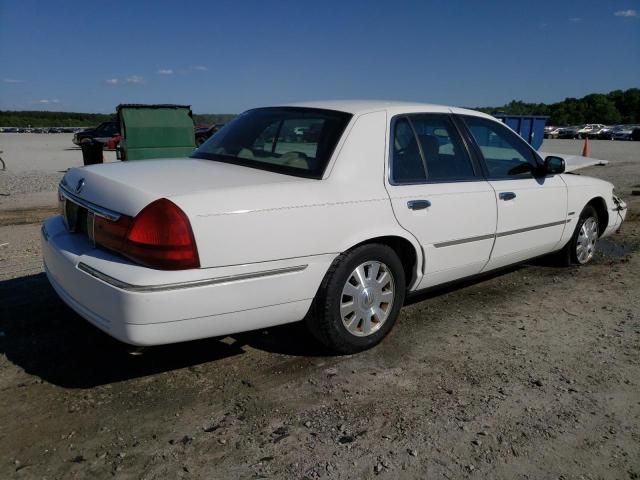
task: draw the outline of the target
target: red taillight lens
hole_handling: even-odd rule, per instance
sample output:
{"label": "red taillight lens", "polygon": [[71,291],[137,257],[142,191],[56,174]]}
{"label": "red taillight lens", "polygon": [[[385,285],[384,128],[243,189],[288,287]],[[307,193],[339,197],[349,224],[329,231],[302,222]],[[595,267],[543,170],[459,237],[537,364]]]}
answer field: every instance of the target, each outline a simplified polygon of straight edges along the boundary
{"label": "red taillight lens", "polygon": [[94,229],[93,233],[95,243],[107,248],[121,253],[124,247],[123,244],[132,222],[132,218],[127,216],[122,216],[116,221],[112,221],[102,217],[95,216],[94,223]]}
{"label": "red taillight lens", "polygon": [[139,263],[154,268],[172,270],[195,268],[200,267],[197,249],[189,220],[181,209],[168,199],[160,199],[148,205],[134,218],[121,250],[122,254]]}

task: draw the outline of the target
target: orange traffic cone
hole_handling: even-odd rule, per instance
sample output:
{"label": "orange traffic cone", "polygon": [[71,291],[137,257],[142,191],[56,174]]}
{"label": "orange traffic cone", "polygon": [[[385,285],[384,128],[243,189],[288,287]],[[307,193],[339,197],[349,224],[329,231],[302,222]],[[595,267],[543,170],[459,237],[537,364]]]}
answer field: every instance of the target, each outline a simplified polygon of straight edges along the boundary
{"label": "orange traffic cone", "polygon": [[585,137],[585,140],[582,152],[582,156],[585,157],[589,157],[590,155],[590,150],[589,141],[588,137]]}

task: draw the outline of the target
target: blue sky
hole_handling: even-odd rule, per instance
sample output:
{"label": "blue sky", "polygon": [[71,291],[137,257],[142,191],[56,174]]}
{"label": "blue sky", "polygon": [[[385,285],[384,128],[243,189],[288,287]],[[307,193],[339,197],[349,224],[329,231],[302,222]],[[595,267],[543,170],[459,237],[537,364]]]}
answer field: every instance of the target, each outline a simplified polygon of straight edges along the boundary
{"label": "blue sky", "polygon": [[465,106],[500,105],[513,99],[548,102],[621,88],[640,87],[640,0],[578,1],[403,1],[307,0],[285,1],[163,1],[58,1],[0,0],[0,109],[39,109],[112,113],[118,103],[187,103],[198,113],[240,112],[249,107],[303,100],[349,98],[377,98],[420,101]]}

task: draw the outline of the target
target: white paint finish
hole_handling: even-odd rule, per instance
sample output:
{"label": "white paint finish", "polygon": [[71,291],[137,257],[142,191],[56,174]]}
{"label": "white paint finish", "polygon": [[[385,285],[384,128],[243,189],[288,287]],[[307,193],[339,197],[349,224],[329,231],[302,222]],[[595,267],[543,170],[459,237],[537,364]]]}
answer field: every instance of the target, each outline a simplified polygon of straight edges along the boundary
{"label": "white paint finish", "polygon": [[240,203],[245,198],[252,200],[263,196],[264,189],[268,189],[271,194],[261,200],[268,203],[265,207],[282,205],[282,196],[276,196],[280,186],[295,184],[299,185],[316,181],[278,174],[261,170],[206,160],[184,158],[135,161],[90,166],[78,169],[70,169],[64,177],[72,192],[80,179],[85,178],[85,186],[78,196],[83,199],[133,217],[150,202],[159,198],[186,195],[202,200],[202,195],[207,196],[207,201],[199,205],[199,209],[188,214],[198,214],[203,211],[208,214],[224,213],[247,208],[247,204]]}
{"label": "white paint finish", "polygon": [[[128,326],[187,322],[196,319],[219,317],[237,312],[260,309],[280,305],[305,303],[308,308],[320,282],[334,257],[326,255],[297,259],[297,264],[306,264],[307,268],[301,271],[213,285],[150,293],[130,292],[116,288],[78,269],[77,265],[82,262],[95,268],[101,268],[103,273],[118,275],[116,279],[129,283],[149,285],[158,280],[158,273],[169,273],[132,265],[128,269],[114,268],[122,260],[112,255],[110,271],[106,266],[105,253],[95,249],[80,236],[67,233],[61,223],[60,217],[53,217],[44,223],[49,239],[43,239],[43,256],[49,278],[55,283],[64,300],[75,308],[80,304],[101,328],[126,332]],[[251,328],[260,328],[300,320],[306,312],[299,316],[283,315],[279,320],[265,316],[264,322],[260,324],[257,318]],[[248,265],[239,267],[206,270],[209,279],[248,271]],[[225,324],[219,328],[212,326],[207,330],[215,336],[247,330],[244,324],[238,324],[233,328]],[[274,268],[273,264],[251,265],[250,271],[262,271]],[[198,270],[187,271],[193,280],[200,279],[203,273]],[[169,283],[169,277],[163,281]]]}
{"label": "white paint finish", "polygon": [[[542,178],[490,181],[495,191],[498,213],[497,235],[490,260],[484,271],[504,266],[553,251],[560,241],[565,228],[564,224],[524,231],[520,233],[511,233],[518,230],[542,226],[553,223],[567,221],[567,187],[559,174]],[[506,201],[499,198],[500,193],[515,192],[516,198]]]}
{"label": "white paint finish", "polygon": [[[577,175],[556,175],[541,185],[532,180],[488,183],[484,181],[406,186],[387,185],[388,126],[393,115],[422,112],[453,112],[492,118],[472,111],[441,106],[387,102],[339,102],[313,104],[312,106],[347,111],[354,114],[337,147],[322,180],[305,179],[206,160],[180,159],[133,162],[72,169],[65,177],[71,188],[83,177],[86,183],[81,198],[132,217],[153,200],[166,196],[183,209],[191,221],[203,268],[181,271],[160,271],[139,266],[94,246],[84,237],[66,232],[59,216],[44,223],[50,240],[43,239],[43,253],[52,283],[62,298],[88,320],[123,341],[144,346],[226,334],[300,320],[305,315],[321,281],[335,257],[355,245],[377,237],[396,236],[405,239],[418,257],[413,278],[408,280],[411,291],[477,273],[484,267],[494,268],[562,247],[569,240],[579,211],[593,198],[603,197],[610,215],[605,235],[619,226],[618,214],[612,214],[611,184]],[[163,285],[307,264],[304,271],[165,292],[135,293],[118,289],[76,268],[79,261],[113,278],[135,285]],[[552,227],[496,238],[491,234],[567,219],[573,219],[568,228]],[[424,211],[410,211],[405,204],[410,199],[427,199],[433,205]],[[488,235],[486,239],[436,248],[437,244]],[[502,191],[515,191],[516,201],[504,202],[495,196]],[[567,217],[567,211],[576,211],[574,217]]]}
{"label": "white paint finish", "polygon": [[[340,157],[350,160],[337,164],[327,180],[300,179],[279,184],[248,185],[244,188],[230,189],[220,188],[212,191],[169,197],[188,213],[195,233],[202,265],[208,267],[258,262],[311,255],[342,252],[356,244],[376,236],[399,235],[410,239],[410,235],[397,225],[383,182],[386,122],[384,111],[360,116],[354,123],[340,151]],[[287,224],[287,229],[273,227]]]}
{"label": "white paint finish", "polygon": [[[566,174],[561,176],[568,187],[568,211],[575,213],[570,217],[576,219],[571,223],[572,227],[566,229],[563,234],[561,244],[563,245],[567,243],[573,233],[578,218],[586,204],[594,199],[601,198],[606,204],[608,215],[607,229],[606,234],[609,235],[620,225],[620,217],[614,209],[616,207],[613,201],[613,185],[603,180],[581,175]],[[627,215],[625,211],[620,215]],[[602,218],[599,222],[603,223]]]}
{"label": "white paint finish", "polygon": [[109,321],[88,308],[86,303],[69,295],[56,278],[47,269],[47,276],[54,289],[65,303],[80,315],[102,331],[125,343],[138,346],[150,346],[167,344],[218,336],[223,336],[250,330],[265,328],[291,322],[303,317],[310,307],[310,301],[300,301],[249,310],[217,315],[210,315],[203,317],[186,319],[164,323],[146,324],[130,324],[118,321]]}
{"label": "white paint finish", "polygon": [[[399,223],[419,240],[425,256],[424,276],[418,288],[423,288],[469,275],[479,273],[488,260],[493,244],[493,238],[454,245],[437,247],[436,244],[462,240],[495,234],[496,228],[496,202],[493,188],[485,181],[411,185],[387,185],[396,217]],[[422,210],[413,210],[408,208],[407,202],[413,200],[428,200],[432,206]]]}

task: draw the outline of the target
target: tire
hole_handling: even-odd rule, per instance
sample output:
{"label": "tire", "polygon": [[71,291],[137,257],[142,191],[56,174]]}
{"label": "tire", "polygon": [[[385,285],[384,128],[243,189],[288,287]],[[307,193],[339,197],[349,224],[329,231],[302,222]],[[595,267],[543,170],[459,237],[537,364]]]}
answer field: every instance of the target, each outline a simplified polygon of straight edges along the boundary
{"label": "tire", "polygon": [[561,263],[565,265],[585,265],[591,261],[595,252],[599,235],[599,222],[597,212],[591,205],[587,205],[582,211],[571,239],[559,253]]}
{"label": "tire", "polygon": [[[393,327],[405,299],[405,276],[403,266],[398,256],[390,247],[380,244],[366,244],[344,253],[335,260],[325,276],[317,293],[309,313],[305,320],[308,328],[314,337],[323,345],[334,352],[345,354],[355,353],[371,348],[380,342]],[[359,281],[363,275],[365,281]]]}

